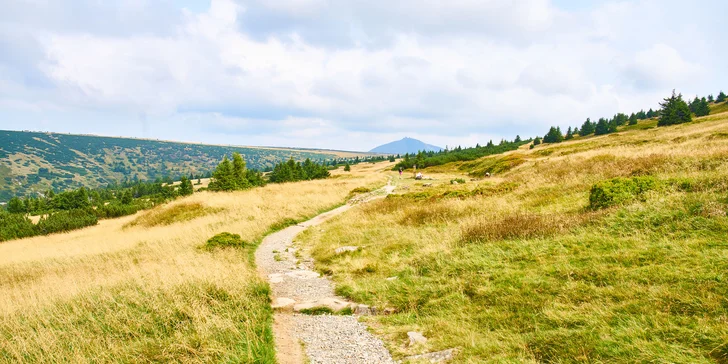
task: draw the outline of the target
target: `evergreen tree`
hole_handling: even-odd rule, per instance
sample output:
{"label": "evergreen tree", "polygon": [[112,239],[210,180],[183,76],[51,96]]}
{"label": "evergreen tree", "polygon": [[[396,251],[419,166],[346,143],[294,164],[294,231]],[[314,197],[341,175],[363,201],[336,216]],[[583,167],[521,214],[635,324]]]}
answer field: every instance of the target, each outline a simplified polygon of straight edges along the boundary
{"label": "evergreen tree", "polygon": [[181,196],[185,196],[192,195],[194,191],[193,189],[192,182],[186,176],[182,176],[181,178],[181,182],[179,190],[179,195]]}
{"label": "evergreen tree", "polygon": [[587,119],[582,126],[579,135],[581,136],[585,136],[593,134],[595,131],[595,123],[591,122],[589,118],[587,118]]}
{"label": "evergreen tree", "polygon": [[658,122],[658,126],[666,126],[684,123],[692,121],[692,114],[688,105],[682,98],[682,94],[676,94],[674,90],[673,91],[672,96],[664,99],[664,102],[660,103],[661,108],[660,113],[660,117]]}
{"label": "evergreen tree", "polygon": [[542,142],[540,137],[536,137],[533,142],[534,147],[535,146],[541,144],[541,142]]}
{"label": "evergreen tree", "polygon": [[227,156],[224,156],[223,160],[216,168],[212,175],[212,180],[207,188],[212,191],[232,191],[236,189],[235,177],[234,176],[233,167],[231,163],[227,158]]}
{"label": "evergreen tree", "polygon": [[132,193],[130,189],[128,189],[121,194],[121,197],[120,202],[125,205],[128,205],[132,203],[133,201],[133,197]]}
{"label": "evergreen tree", "polygon": [[247,179],[246,164],[242,156],[237,152],[233,152],[233,160],[232,164],[233,170],[232,170],[234,179],[235,189],[246,189],[251,187],[249,182]]}
{"label": "evergreen tree", "polygon": [[573,132],[571,127],[568,127],[567,132],[565,138],[565,140],[570,140],[574,138]]}
{"label": "evergreen tree", "polygon": [[579,135],[580,133],[579,127],[575,127],[573,130],[573,135],[576,136],[574,135]]}
{"label": "evergreen tree", "polygon": [[22,200],[16,197],[12,197],[9,201],[7,205],[7,211],[10,213],[27,213],[25,205]]}
{"label": "evergreen tree", "polygon": [[638,115],[634,113],[632,113],[629,118],[629,125],[637,125],[638,121]]}
{"label": "evergreen tree", "polygon": [[558,143],[563,141],[563,135],[559,127],[551,127],[548,133],[544,136],[543,141],[545,143]]}
{"label": "evergreen tree", "polygon": [[517,135],[514,141],[515,143],[519,143],[522,142],[520,135]]}
{"label": "evergreen tree", "polygon": [[709,103],[713,103],[715,100],[714,101],[714,97],[711,93],[707,98],[707,100]]}
{"label": "evergreen tree", "polygon": [[637,118],[640,120],[648,119],[645,111],[644,110],[640,110],[637,114]]}
{"label": "evergreen tree", "polygon": [[700,106],[701,103],[699,97],[697,96],[696,95],[695,99],[689,102],[688,101],[688,106],[691,112],[695,114],[698,114],[699,111],[698,110]]}
{"label": "evergreen tree", "polygon": [[719,94],[716,99],[716,102],[724,102],[726,99],[726,94],[721,90]]}
{"label": "evergreen tree", "polygon": [[710,111],[710,107],[708,102],[706,98],[704,96],[698,103],[696,107],[694,112],[697,117],[705,116],[709,115]]}
{"label": "evergreen tree", "polygon": [[650,108],[648,112],[646,114],[646,118],[650,119],[656,116],[657,116],[655,111],[654,111]]}
{"label": "evergreen tree", "polygon": [[597,135],[601,135],[608,134],[610,131],[610,124],[606,119],[602,118],[600,118],[595,127],[595,131],[594,134]]}
{"label": "evergreen tree", "polygon": [[351,167],[349,163],[347,162],[344,167],[344,171],[348,172],[351,171]]}

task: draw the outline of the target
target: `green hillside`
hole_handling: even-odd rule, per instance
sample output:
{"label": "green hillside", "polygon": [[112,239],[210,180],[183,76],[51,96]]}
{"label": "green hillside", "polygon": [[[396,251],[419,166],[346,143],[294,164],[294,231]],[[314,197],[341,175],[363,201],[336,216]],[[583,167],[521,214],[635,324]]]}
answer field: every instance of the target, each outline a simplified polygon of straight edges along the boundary
{"label": "green hillside", "polygon": [[0,131],[0,203],[14,196],[25,196],[50,189],[63,190],[84,186],[95,187],[126,179],[152,180],[169,176],[174,178],[184,174],[204,174],[213,170],[223,157],[237,151],[243,155],[249,167],[261,170],[272,167],[276,163],[292,157],[298,160],[309,158],[313,160],[330,159],[336,157],[336,152],[305,150],[220,146],[137,139],[34,132]]}

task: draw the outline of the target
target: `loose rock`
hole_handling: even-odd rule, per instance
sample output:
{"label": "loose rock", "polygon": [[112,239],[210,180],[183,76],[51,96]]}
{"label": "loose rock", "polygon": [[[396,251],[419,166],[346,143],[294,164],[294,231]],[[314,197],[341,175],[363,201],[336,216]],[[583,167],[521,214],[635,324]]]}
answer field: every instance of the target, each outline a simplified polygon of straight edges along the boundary
{"label": "loose rock", "polygon": [[409,345],[425,344],[427,342],[427,338],[425,337],[421,334],[421,333],[412,331],[407,333],[408,336],[410,341]]}

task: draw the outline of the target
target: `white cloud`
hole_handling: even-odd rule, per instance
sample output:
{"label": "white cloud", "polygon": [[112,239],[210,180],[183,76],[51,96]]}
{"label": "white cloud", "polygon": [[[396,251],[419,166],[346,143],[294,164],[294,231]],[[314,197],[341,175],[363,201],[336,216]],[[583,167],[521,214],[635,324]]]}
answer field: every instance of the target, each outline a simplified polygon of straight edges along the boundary
{"label": "white cloud", "polygon": [[[259,144],[367,150],[379,143],[406,136],[425,138],[426,142],[443,145],[468,145],[506,138],[543,134],[549,125],[578,125],[587,117],[595,118],[652,107],[674,87],[687,93],[716,93],[727,81],[725,73],[711,72],[722,60],[723,49],[705,46],[714,35],[703,31],[720,18],[689,22],[680,30],[659,26],[679,17],[682,6],[676,1],[607,2],[595,8],[575,11],[559,9],[547,0],[384,1],[353,2],[318,0],[245,1],[213,0],[209,9],[201,13],[180,9],[177,15],[160,17],[163,23],[153,26],[126,19],[133,9],[145,9],[145,20],[167,11],[170,3],[154,3],[141,0],[113,8],[85,0],[78,5],[92,14],[118,16],[106,30],[98,19],[87,24],[60,9],[57,17],[37,6],[40,15],[28,15],[14,5],[11,12],[21,21],[0,15],[0,29],[18,30],[18,36],[4,31],[0,37],[0,120],[12,115],[12,125],[52,125],[60,131],[107,130],[123,134],[123,125],[98,129],[96,118],[144,120],[141,131],[129,127],[129,135],[135,135],[236,144]],[[720,3],[702,5],[719,9]],[[145,31],[129,30],[136,25]]]}

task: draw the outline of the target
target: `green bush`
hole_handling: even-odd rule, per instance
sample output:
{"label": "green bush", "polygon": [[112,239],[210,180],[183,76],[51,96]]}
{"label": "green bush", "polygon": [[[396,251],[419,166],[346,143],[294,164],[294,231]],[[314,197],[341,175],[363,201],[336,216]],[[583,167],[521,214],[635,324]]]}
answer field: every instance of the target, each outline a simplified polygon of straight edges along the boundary
{"label": "green bush", "polygon": [[467,182],[463,179],[461,178],[458,178],[450,180],[450,183],[453,184],[457,183],[460,184],[464,184]]}
{"label": "green bush", "polygon": [[247,244],[242,239],[240,235],[227,232],[223,232],[214,236],[208,240],[203,247],[204,249],[208,250],[212,250],[218,248],[233,247],[240,248],[245,246]]}
{"label": "green bush", "polygon": [[43,235],[58,232],[64,232],[98,224],[98,219],[93,209],[74,209],[72,210],[57,212],[40,219],[37,225],[38,234]]}
{"label": "green bush", "polygon": [[641,177],[625,178],[616,178],[599,182],[591,187],[589,199],[589,207],[593,209],[600,209],[621,204],[632,200],[640,196],[647,191],[657,189],[658,182],[654,177],[646,176]]}
{"label": "green bush", "polygon": [[96,215],[99,219],[103,219],[120,217],[124,216],[131,215],[142,209],[141,207],[133,204],[131,205],[126,205],[119,203],[114,202],[107,205],[102,205],[97,207],[95,211]]}
{"label": "green bush", "polygon": [[11,214],[0,211],[0,241],[3,241],[21,238],[33,236],[37,234],[36,228],[32,221],[22,214]]}

